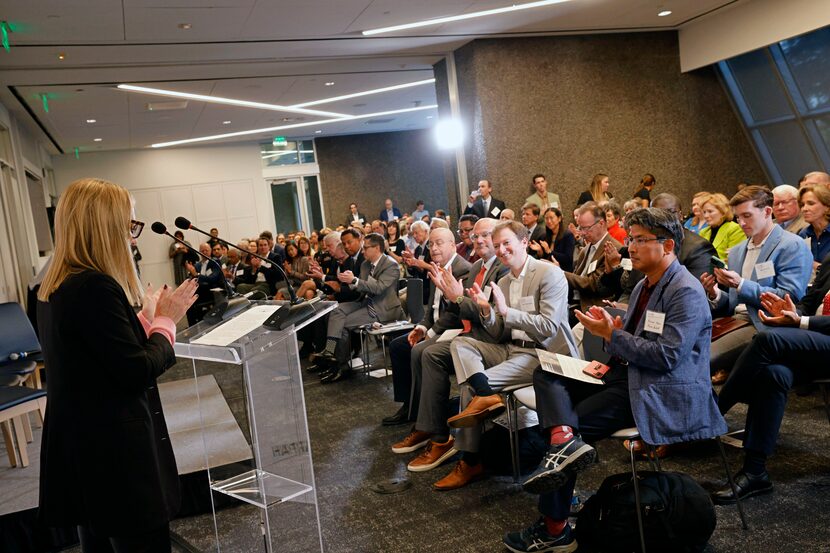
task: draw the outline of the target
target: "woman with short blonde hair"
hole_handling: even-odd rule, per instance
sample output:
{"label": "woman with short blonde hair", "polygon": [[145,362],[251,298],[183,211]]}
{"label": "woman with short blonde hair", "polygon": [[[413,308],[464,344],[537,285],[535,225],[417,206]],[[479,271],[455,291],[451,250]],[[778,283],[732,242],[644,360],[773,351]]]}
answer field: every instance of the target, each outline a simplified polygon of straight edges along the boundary
{"label": "woman with short blonde hair", "polygon": [[[48,407],[42,434],[39,515],[47,527],[77,526],[82,551],[170,551],[168,522],[178,511],[180,499],[177,472],[155,379],[176,362],[173,347],[177,322],[195,300],[196,282],[188,279],[179,288],[142,291],[130,251],[130,239],[139,237],[144,224],[133,219],[130,194],[118,185],[99,179],[81,179],[70,184],[58,202],[55,223],[55,254],[39,291],[38,316],[41,346],[49,374],[47,385]],[[142,310],[137,316],[132,306],[143,301]]]}
{"label": "woman with short blonde hair", "polygon": [[733,213],[728,199],[722,193],[713,193],[700,197],[701,213],[708,226],[700,232],[700,236],[710,242],[717,251],[719,258],[725,261],[731,248],[746,239],[746,235],[738,224],[733,221]]}

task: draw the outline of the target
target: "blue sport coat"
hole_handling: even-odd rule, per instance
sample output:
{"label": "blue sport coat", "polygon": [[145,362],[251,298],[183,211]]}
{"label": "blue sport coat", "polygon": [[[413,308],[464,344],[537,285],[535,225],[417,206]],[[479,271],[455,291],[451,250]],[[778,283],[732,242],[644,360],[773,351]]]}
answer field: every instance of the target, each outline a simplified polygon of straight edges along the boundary
{"label": "blue sport coat", "polygon": [[[712,389],[709,369],[712,320],[705,292],[700,283],[676,259],[661,277],[633,334],[616,328],[606,348],[608,352],[628,362],[629,393],[632,412],[640,434],[647,443],[657,445],[713,438],[727,432],[727,426],[717,406]],[[646,314],[648,310],[666,314],[662,334],[645,331]],[[634,288],[624,322],[626,329],[644,283],[644,278]]]}
{"label": "blue sport coat", "polygon": [[[713,309],[713,317],[732,315],[736,306],[742,303],[747,305],[749,318],[759,331],[765,327],[758,317],[757,311],[760,307],[760,293],[765,292],[772,292],[782,298],[788,293],[796,304],[806,292],[808,282],[812,272],[813,256],[803,239],[775,225],[763,246],[756,263],[772,262],[775,269],[775,276],[758,280],[753,267],[752,278],[744,281],[740,292],[735,288],[730,288],[728,293],[721,293],[717,304]],[[746,258],[748,239],[733,247],[729,254],[728,263],[729,269],[740,273]]]}

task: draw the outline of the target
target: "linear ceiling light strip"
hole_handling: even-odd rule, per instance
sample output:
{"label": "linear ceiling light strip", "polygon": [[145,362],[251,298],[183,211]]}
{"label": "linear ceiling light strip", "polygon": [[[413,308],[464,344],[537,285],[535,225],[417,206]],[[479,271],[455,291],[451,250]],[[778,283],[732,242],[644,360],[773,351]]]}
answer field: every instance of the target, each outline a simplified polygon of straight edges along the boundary
{"label": "linear ceiling light strip", "polygon": [[428,84],[434,83],[436,79],[432,78],[419,81],[390,86],[361,92],[339,96],[291,105],[292,108],[299,108],[328,103],[364,96],[402,89]]}

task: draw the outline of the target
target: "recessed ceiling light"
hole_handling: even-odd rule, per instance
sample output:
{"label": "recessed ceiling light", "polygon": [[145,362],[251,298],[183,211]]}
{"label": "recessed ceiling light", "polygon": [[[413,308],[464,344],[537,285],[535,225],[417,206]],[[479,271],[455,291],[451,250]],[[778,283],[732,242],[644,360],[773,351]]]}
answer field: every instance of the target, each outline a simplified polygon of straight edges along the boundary
{"label": "recessed ceiling light", "polygon": [[57,57],[61,61],[65,60],[66,56],[65,53],[59,53]]}
{"label": "recessed ceiling light", "polygon": [[366,36],[420,27],[436,25],[450,22],[475,18],[540,7],[566,2],[571,0],[540,0],[523,4],[515,4],[505,7],[468,13],[452,16],[430,19],[393,26],[363,31],[362,34]]}
{"label": "recessed ceiling light", "polygon": [[352,120],[367,119],[386,116],[396,114],[405,113],[437,108],[437,105],[422,106],[360,115],[351,115],[341,118],[337,118],[272,127],[248,130],[194,138],[161,143],[151,144],[152,148],[161,148],[196,142],[203,142],[228,138],[261,134],[276,131],[310,126],[314,125],[329,124]]}
{"label": "recessed ceiling light", "polygon": [[95,119],[88,119],[87,118],[86,123],[91,124],[93,124],[97,122],[97,120]]}
{"label": "recessed ceiling light", "polygon": [[96,142],[100,142],[104,139],[100,138],[94,138],[93,141]]}
{"label": "recessed ceiling light", "polygon": [[[290,106],[294,108],[305,107],[326,103],[334,102],[357,97],[376,94],[396,90],[417,86],[434,83],[436,79],[429,79],[374,89],[366,91],[333,97],[297,104]],[[363,104],[356,104],[352,107],[362,107],[366,105],[364,102]]]}
{"label": "recessed ceiling light", "polygon": [[232,121],[228,120],[226,120],[222,122],[223,125],[227,125],[231,124]]}
{"label": "recessed ceiling light", "polygon": [[338,117],[345,118],[350,116],[344,114],[324,111],[303,109],[299,107],[270,104],[225,98],[216,96],[211,96],[144,87],[124,84],[118,84],[117,88],[123,90],[153,95],[190,99],[207,102],[278,111],[285,111],[331,117]]}
{"label": "recessed ceiling light", "polygon": [[184,30],[188,30],[192,28],[192,25],[189,23],[180,23],[179,25],[178,23],[178,28]]}
{"label": "recessed ceiling light", "polygon": [[435,116],[430,115],[425,118],[427,119],[431,119]]}
{"label": "recessed ceiling light", "polygon": [[670,10],[662,10],[664,11],[660,11],[657,15],[660,17],[664,17],[672,14],[672,11]]}
{"label": "recessed ceiling light", "polygon": [[325,86],[333,86],[335,83],[332,81],[327,81],[329,82],[325,82]]}

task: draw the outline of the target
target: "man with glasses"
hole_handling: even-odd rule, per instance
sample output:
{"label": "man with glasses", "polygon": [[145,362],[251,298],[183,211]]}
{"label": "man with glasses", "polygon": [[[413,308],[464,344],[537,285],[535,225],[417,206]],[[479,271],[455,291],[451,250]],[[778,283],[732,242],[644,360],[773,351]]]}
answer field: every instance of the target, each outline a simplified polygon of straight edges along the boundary
{"label": "man with glasses", "polygon": [[665,444],[707,439],[723,434],[727,426],[716,405],[708,379],[711,320],[703,291],[696,280],[676,259],[683,237],[681,224],[677,218],[661,209],[647,208],[631,212],[628,217],[630,257],[634,268],[646,275],[633,292],[631,304],[624,318],[614,318],[601,307],[593,306],[587,312],[577,311],[576,315],[587,331],[604,339],[606,350],[612,355],[603,385],[589,384],[559,376],[537,368],[533,376],[540,427],[548,434],[551,444],[539,467],[523,484],[526,491],[540,494],[539,507],[542,516],[526,529],[504,535],[504,544],[513,552],[574,551],[576,544],[567,521],[577,474],[591,465],[596,455],[595,449],[589,444],[609,436],[619,429],[636,425],[648,444]]}
{"label": "man with glasses", "polygon": [[364,260],[360,268],[358,277],[352,270],[338,272],[337,277],[342,286],[346,286],[363,295],[358,301],[342,303],[329,315],[328,321],[326,346],[318,361],[327,362],[334,369],[321,379],[322,383],[336,382],[350,375],[348,343],[348,333],[355,328],[377,322],[384,323],[404,318],[397,292],[397,287],[400,271],[396,261],[384,253],[386,241],[382,235],[370,232],[363,240],[363,252]]}
{"label": "man with glasses", "polygon": [[[402,424],[417,418],[418,406],[410,401],[410,397],[419,397],[421,377],[421,354],[424,349],[435,342],[444,331],[450,328],[461,328],[461,321],[456,317],[443,317],[449,300],[430,279],[428,302],[422,319],[412,331],[391,341],[390,346],[390,357],[392,366],[394,401],[402,403],[401,408],[393,415],[383,419],[383,426]],[[454,279],[464,279],[470,270],[470,264],[455,252],[454,234],[448,229],[436,228],[430,232],[429,241],[433,270],[438,267],[451,272]]]}
{"label": "man with glasses", "polygon": [[801,213],[798,198],[798,189],[790,185],[783,184],[776,187],[772,190],[773,196],[773,213],[775,217],[775,222],[789,232],[796,234],[808,226]]}
{"label": "man with glasses", "polygon": [[577,218],[577,230],[586,244],[579,253],[574,272],[565,272],[568,283],[574,292],[574,297],[579,299],[580,306],[583,311],[594,305],[601,305],[603,300],[613,298],[613,292],[602,285],[601,278],[605,274],[606,266],[605,260],[606,244],[610,243],[616,251],[623,245],[608,234],[607,229],[607,224],[604,210],[596,202],[587,202],[578,209]]}
{"label": "man with glasses", "polygon": [[478,215],[470,214],[460,216],[458,227],[458,233],[460,240],[456,246],[456,253],[467,261],[473,263],[478,260],[473,241],[470,236],[475,224],[479,219]]}

